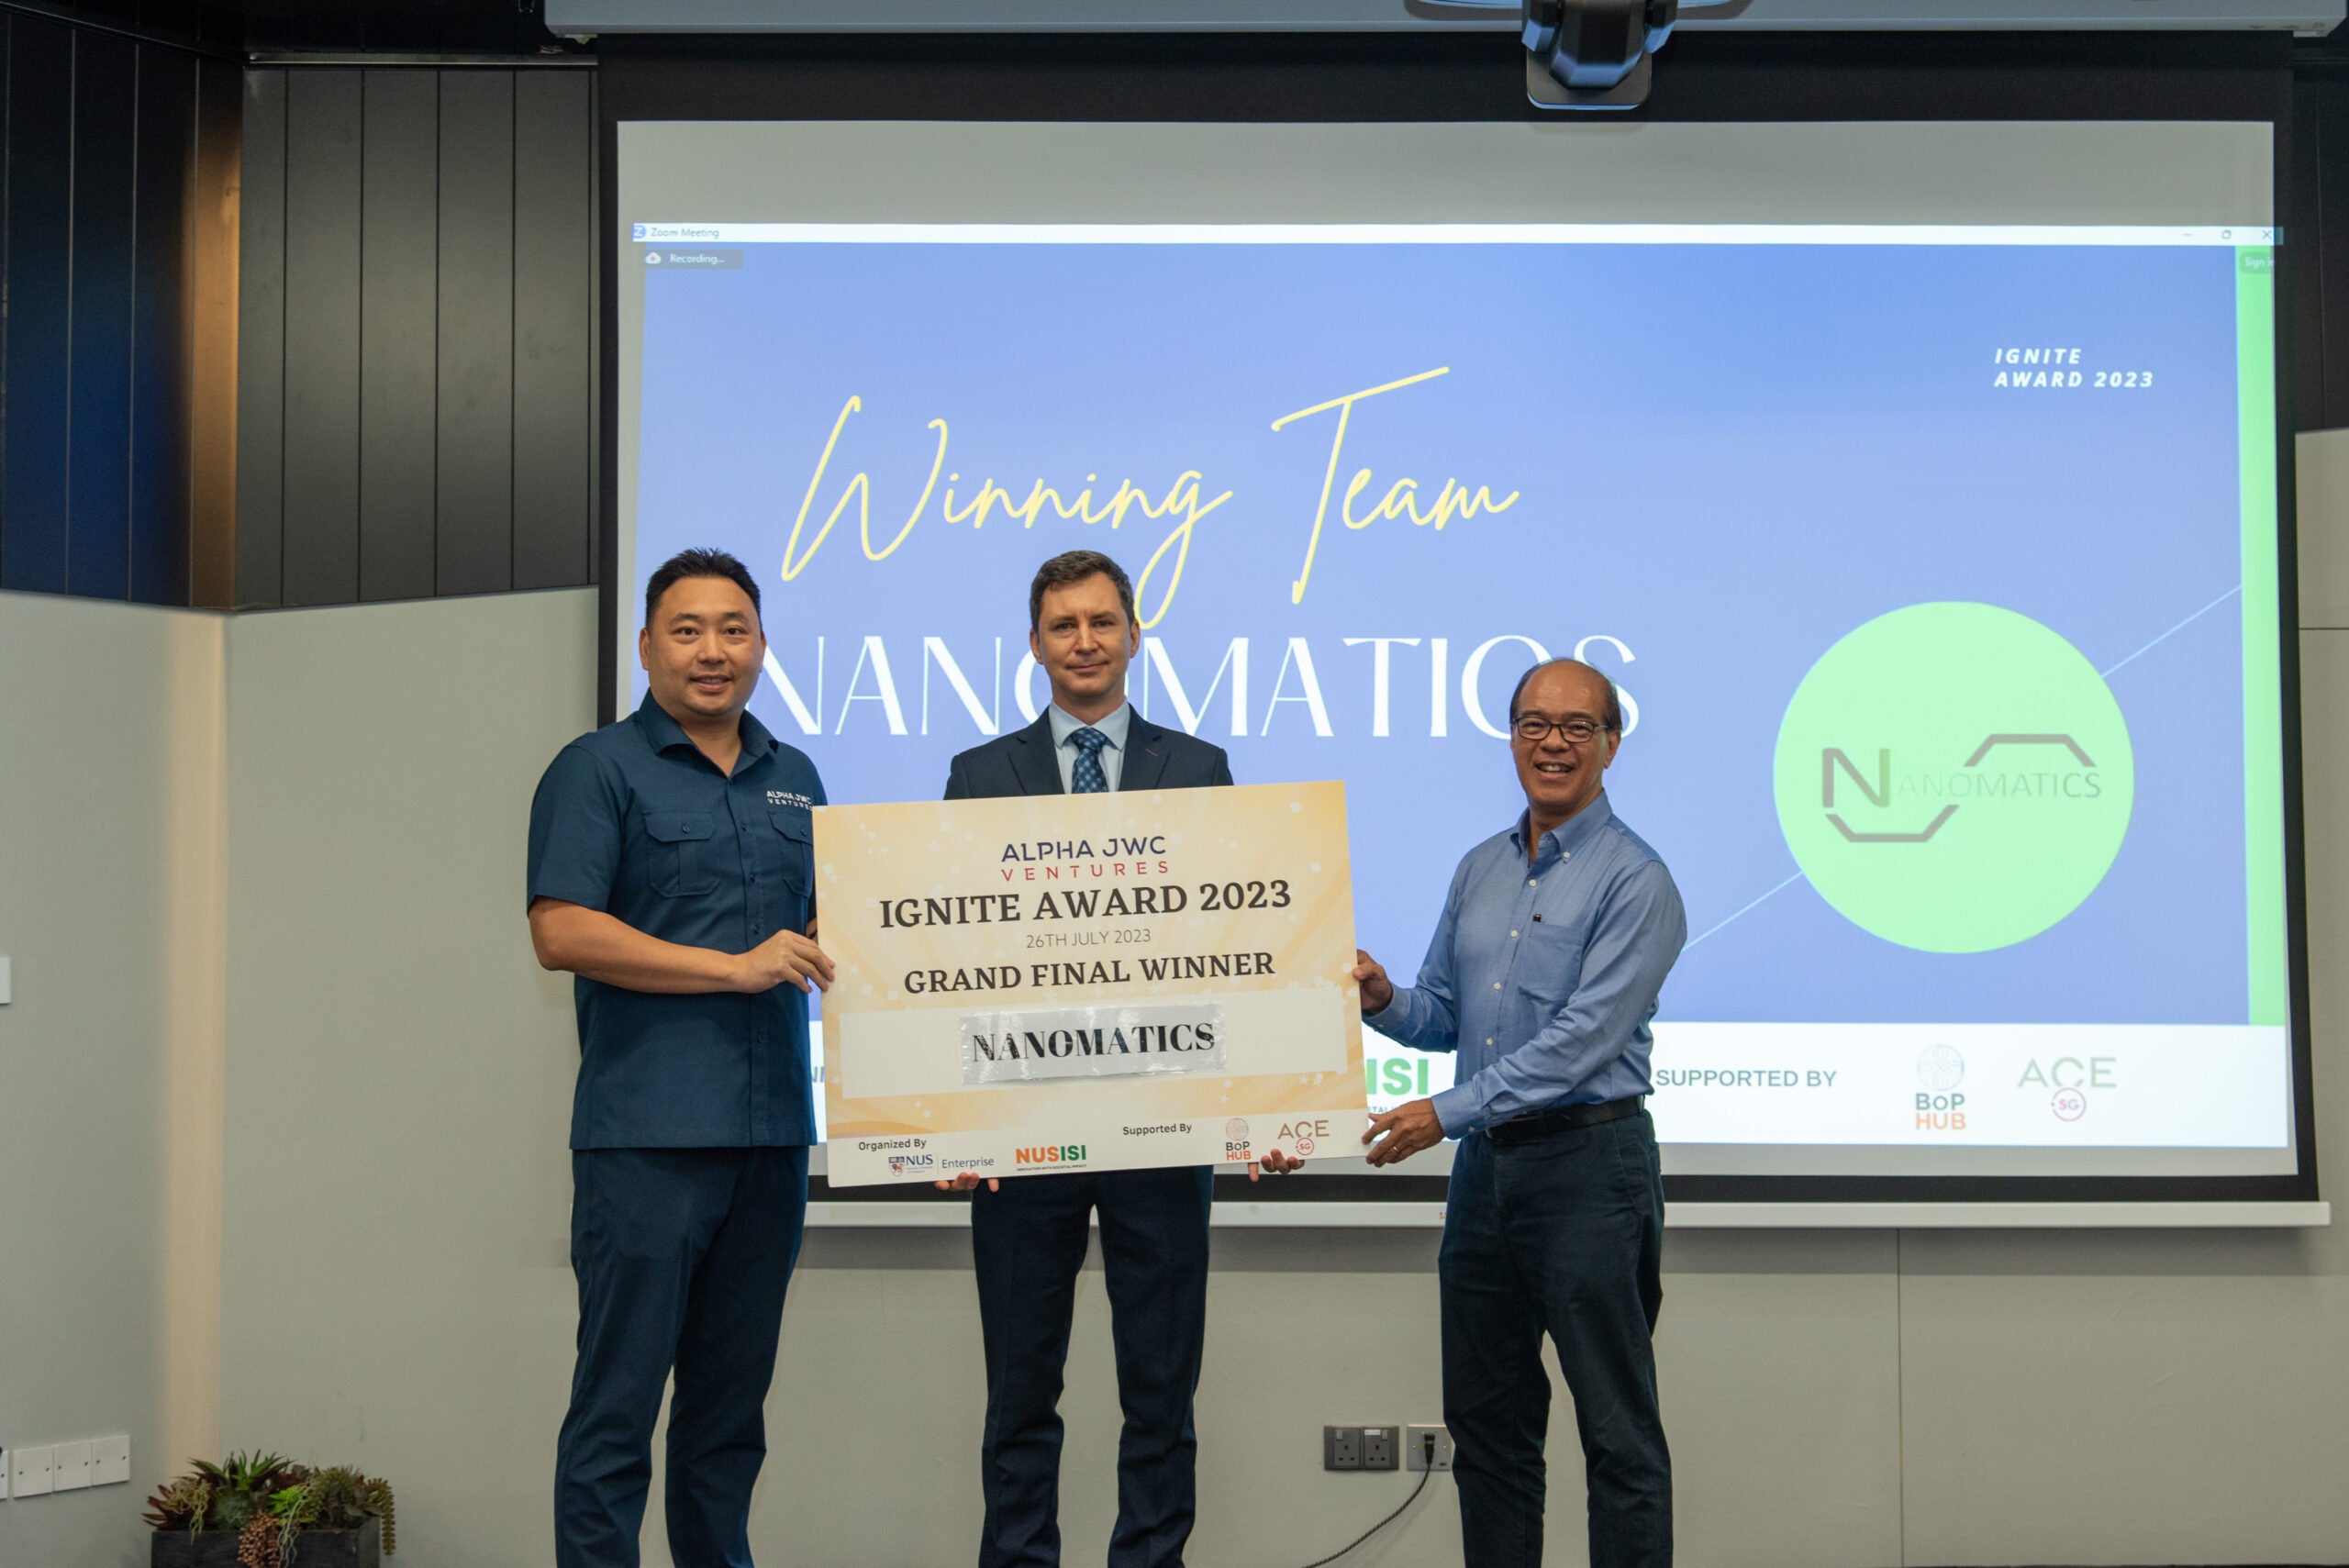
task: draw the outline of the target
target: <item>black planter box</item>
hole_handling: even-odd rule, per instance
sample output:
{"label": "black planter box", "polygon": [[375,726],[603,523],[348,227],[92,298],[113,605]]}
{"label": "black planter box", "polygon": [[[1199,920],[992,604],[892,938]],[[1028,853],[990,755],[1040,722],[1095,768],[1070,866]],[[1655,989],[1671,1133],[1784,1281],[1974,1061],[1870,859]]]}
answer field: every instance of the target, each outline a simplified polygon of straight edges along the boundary
{"label": "black planter box", "polygon": [[[295,1535],[291,1568],[379,1568],[381,1558],[381,1519],[371,1519],[360,1529],[346,1530],[300,1530]],[[239,1538],[236,1531],[156,1531],[151,1538],[150,1568],[237,1568]]]}

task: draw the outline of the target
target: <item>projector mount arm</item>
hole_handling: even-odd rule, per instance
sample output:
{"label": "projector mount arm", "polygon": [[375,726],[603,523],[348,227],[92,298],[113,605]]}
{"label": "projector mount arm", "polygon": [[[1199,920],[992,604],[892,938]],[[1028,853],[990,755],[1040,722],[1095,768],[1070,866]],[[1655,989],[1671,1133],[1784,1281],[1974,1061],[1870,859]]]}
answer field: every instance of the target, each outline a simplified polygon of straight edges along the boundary
{"label": "projector mount arm", "polygon": [[1651,80],[1653,57],[1668,40],[1680,9],[1733,3],[1730,0],[1446,0],[1447,4],[1497,9],[1512,6],[1520,11],[1529,100],[1542,108],[1599,110],[1630,108],[1644,101]]}

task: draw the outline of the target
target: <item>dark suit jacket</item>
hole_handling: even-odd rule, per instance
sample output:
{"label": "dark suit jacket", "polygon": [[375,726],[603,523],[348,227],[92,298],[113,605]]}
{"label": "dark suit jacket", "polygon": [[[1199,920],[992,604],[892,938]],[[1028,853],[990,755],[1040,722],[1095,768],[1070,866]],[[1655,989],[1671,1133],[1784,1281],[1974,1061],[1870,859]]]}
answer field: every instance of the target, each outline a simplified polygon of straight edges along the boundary
{"label": "dark suit jacket", "polygon": [[[943,798],[955,799],[1064,794],[1047,713],[1028,727],[954,756]],[[1233,781],[1223,749],[1185,734],[1152,724],[1136,712],[1131,714],[1118,789],[1121,791],[1230,785]]]}

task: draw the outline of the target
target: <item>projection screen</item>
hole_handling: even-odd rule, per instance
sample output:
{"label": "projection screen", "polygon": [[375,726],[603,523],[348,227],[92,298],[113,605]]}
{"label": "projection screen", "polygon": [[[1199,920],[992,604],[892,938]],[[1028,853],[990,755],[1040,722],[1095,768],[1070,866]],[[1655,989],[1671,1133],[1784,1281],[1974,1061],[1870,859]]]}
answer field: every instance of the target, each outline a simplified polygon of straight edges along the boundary
{"label": "projection screen", "polygon": [[[1048,694],[1027,648],[1026,584],[1042,558],[1080,545],[1110,551],[1135,578],[1145,639],[1129,683],[1138,710],[1225,746],[1240,781],[1343,779],[1349,795],[1360,943],[1405,977],[1418,967],[1458,857],[1520,808],[1503,732],[1509,688],[1531,661],[1573,653],[1618,681],[1627,725],[1610,803],[1670,863],[1691,931],[1656,1016],[1654,1116],[1673,1177],[1823,1180],[1854,1195],[1945,1177],[1976,1198],[2050,1185],[2102,1196],[2302,1174],[2287,840],[2270,127],[2264,123],[1572,125],[620,122],[617,140],[617,580],[607,583],[606,650],[622,711],[644,693],[635,651],[644,577],[679,547],[721,545],[760,573],[771,652],[754,711],[818,763],[833,802],[935,797],[952,754],[1032,719]],[[1448,1085],[1451,1062],[1368,1037],[1375,1108]],[[1431,1194],[1359,1177],[1345,1194]]]}

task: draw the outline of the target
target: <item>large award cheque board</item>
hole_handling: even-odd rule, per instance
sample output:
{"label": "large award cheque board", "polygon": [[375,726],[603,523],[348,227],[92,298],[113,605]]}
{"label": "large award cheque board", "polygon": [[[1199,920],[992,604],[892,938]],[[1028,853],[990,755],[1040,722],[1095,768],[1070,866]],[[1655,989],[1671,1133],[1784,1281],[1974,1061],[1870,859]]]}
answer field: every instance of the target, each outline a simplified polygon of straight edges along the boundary
{"label": "large award cheque board", "polygon": [[1238,1167],[1275,1149],[1297,1158],[1356,1149],[1365,1105],[1344,787],[1338,782],[823,807],[814,813],[820,933],[838,972],[825,1000],[829,1181],[836,1185],[1208,1163]]}

